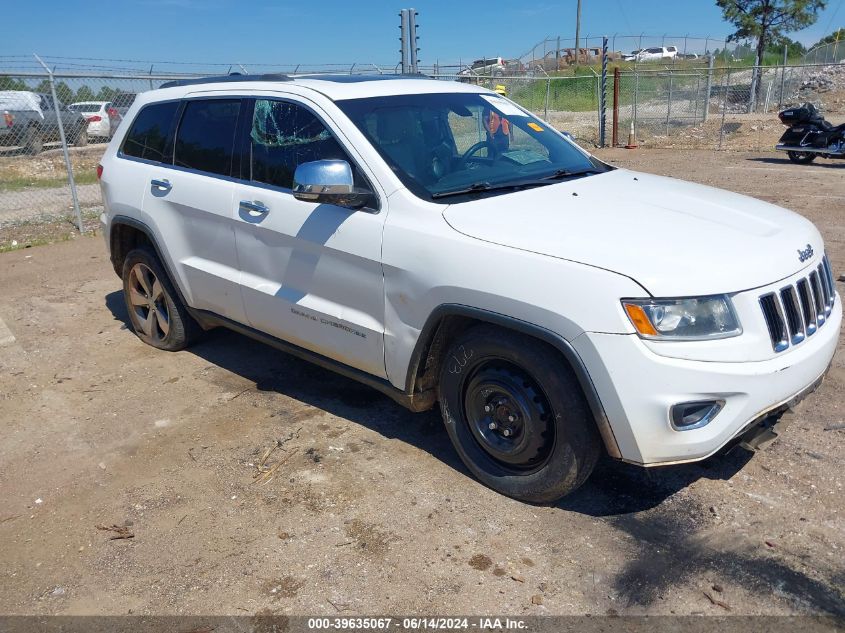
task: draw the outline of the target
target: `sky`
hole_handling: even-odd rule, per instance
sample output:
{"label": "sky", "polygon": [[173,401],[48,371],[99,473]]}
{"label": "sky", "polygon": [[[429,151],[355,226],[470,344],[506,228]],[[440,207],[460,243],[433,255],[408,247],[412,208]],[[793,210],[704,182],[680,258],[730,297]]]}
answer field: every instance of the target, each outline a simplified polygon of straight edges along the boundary
{"label": "sky", "polygon": [[[452,63],[484,56],[519,57],[547,36],[574,37],[576,0],[517,2],[465,0],[410,0],[406,2],[375,0],[320,0],[305,2],[230,0],[112,0],[103,4],[70,0],[39,0],[36,11],[29,2],[10,2],[4,7],[0,57],[36,53],[46,56],[192,62],[260,64],[397,63],[399,56],[399,10],[413,4],[418,11],[421,64]],[[713,0],[583,0],[581,36],[636,34],[669,35],[665,43],[683,46],[684,34],[722,39],[732,31]],[[808,45],[845,24],[845,0],[830,0],[814,26],[791,36]],[[617,50],[634,49],[637,42],[617,39]]]}

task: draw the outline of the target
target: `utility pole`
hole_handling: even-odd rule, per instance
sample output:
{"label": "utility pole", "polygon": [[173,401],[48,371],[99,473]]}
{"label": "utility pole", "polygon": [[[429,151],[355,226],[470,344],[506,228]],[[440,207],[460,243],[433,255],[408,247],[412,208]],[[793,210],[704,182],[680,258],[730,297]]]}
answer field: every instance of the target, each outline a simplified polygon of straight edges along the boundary
{"label": "utility pole", "polygon": [[579,51],[580,43],[580,34],[581,12],[582,0],[577,0],[576,32],[575,35],[575,74],[577,74],[578,64],[579,64],[580,50]]}
{"label": "utility pole", "polygon": [[416,34],[417,24],[416,20],[418,13],[414,8],[409,9],[402,9],[400,13],[400,22],[401,62],[402,74],[416,74],[419,72],[418,65],[418,37]]}
{"label": "utility pole", "polygon": [[411,8],[412,9],[407,9],[408,15],[409,31],[409,35],[408,39],[410,52],[410,69],[412,74],[419,74],[418,61],[418,55],[419,51],[418,42],[418,36],[416,35],[417,27],[418,26],[416,20],[418,13],[415,9]]}
{"label": "utility pole", "polygon": [[409,27],[407,10],[403,9],[400,13],[400,34],[401,73],[404,75],[409,73],[410,64],[409,55],[409,50],[408,33]]}

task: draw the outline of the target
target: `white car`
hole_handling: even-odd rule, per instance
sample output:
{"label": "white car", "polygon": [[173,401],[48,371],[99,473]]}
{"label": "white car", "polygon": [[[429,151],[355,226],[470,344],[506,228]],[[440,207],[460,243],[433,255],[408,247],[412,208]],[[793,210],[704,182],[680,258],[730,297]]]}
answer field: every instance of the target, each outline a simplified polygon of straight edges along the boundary
{"label": "white car", "polygon": [[111,127],[109,110],[112,103],[104,101],[95,101],[93,102],[77,102],[69,105],[68,109],[72,111],[80,113],[88,122],[88,137],[110,138],[112,133]]}
{"label": "white car", "polygon": [[838,342],[842,309],[820,233],[808,220],[790,211],[738,194],[613,167],[595,158],[518,105],[479,86],[418,78],[331,76],[292,79],[276,75],[181,80],[138,96],[102,159],[103,231],[115,272],[121,277],[131,326],[142,341],[165,350],[182,350],[205,329],[223,325],[361,381],[417,412],[439,404],[448,433],[465,465],[484,483],[510,497],[545,503],[573,491],[588,477],[601,453],[645,467],[700,460],[741,442],[754,448],[781,431],[780,416],[822,381]]}
{"label": "white car", "polygon": [[678,55],[677,47],[674,46],[662,47],[654,47],[632,51],[631,55],[626,55],[623,59],[626,61],[649,62],[675,59]]}

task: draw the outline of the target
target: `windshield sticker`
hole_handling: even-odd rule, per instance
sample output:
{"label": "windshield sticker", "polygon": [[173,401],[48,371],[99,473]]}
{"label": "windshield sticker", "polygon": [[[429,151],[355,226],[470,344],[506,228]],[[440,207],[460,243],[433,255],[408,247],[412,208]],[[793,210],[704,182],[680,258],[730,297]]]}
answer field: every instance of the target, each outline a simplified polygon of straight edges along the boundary
{"label": "windshield sticker", "polygon": [[520,165],[524,165],[537,162],[543,162],[548,160],[541,154],[531,150],[513,150],[502,153],[502,156],[511,160]]}
{"label": "windshield sticker", "polygon": [[541,132],[545,130],[539,125],[533,122],[529,122],[530,123],[527,123],[528,127],[538,132]]}
{"label": "windshield sticker", "polygon": [[481,94],[480,97],[496,108],[498,112],[505,116],[514,116],[525,117],[529,116],[514,104],[508,100],[501,97]]}

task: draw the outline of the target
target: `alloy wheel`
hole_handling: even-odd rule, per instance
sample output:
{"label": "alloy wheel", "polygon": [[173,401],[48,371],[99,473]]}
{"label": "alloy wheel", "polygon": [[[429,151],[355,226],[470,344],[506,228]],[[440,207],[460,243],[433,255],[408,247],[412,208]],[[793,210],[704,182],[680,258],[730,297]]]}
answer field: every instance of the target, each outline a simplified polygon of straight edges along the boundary
{"label": "alloy wheel", "polygon": [[129,277],[129,300],[134,324],[139,331],[149,338],[156,341],[163,341],[167,336],[170,330],[170,315],[165,292],[161,282],[150,268],[142,263],[137,263],[132,267]]}

